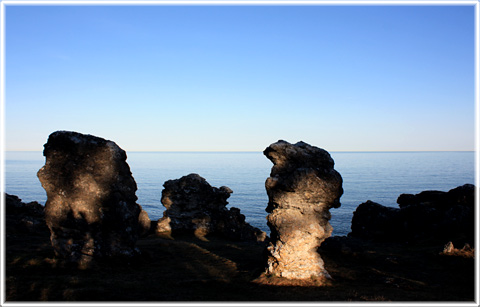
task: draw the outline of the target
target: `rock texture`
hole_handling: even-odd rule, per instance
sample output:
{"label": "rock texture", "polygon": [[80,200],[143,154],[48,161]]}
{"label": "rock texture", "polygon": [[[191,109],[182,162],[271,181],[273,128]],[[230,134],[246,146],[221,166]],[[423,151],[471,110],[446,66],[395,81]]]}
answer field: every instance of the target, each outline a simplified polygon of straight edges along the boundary
{"label": "rock texture", "polygon": [[69,262],[78,263],[80,267],[88,266],[92,260],[105,257],[132,257],[136,252],[135,243],[140,235],[147,232],[150,226],[148,216],[136,202],[137,198],[135,194],[137,187],[126,160],[126,153],[113,142],[94,136],[65,131],[57,131],[50,135],[44,147],[45,164],[38,172],[38,177],[47,194],[47,201],[45,207],[45,219],[51,233],[51,241],[56,254]]}
{"label": "rock texture", "polygon": [[265,149],[264,154],[274,163],[270,176],[266,181],[266,188],[269,200],[266,210],[269,214],[266,219],[271,230],[271,242],[267,248],[267,274],[288,279],[307,279],[312,277],[322,279],[329,276],[323,265],[323,261],[318,252],[318,248],[324,239],[331,235],[332,228],[328,221],[331,217],[330,208],[338,208],[340,204],[339,199],[343,193],[341,175],[334,168],[334,162],[329,153],[322,149],[300,142],[293,145],[285,141],[278,141]]}
{"label": "rock texture", "polygon": [[353,216],[350,236],[354,236],[360,238],[387,241],[417,242],[432,241],[444,244],[452,240],[455,245],[474,244],[474,204],[475,186],[467,184],[453,189],[447,192],[439,191],[425,191],[418,194],[401,194],[397,200],[400,208],[391,208],[369,201],[358,206]]}
{"label": "rock texture", "polygon": [[44,217],[44,206],[36,202],[23,203],[17,196],[5,193],[6,219],[7,233],[13,232],[30,233],[34,233],[46,230],[47,229]]}
{"label": "rock texture", "polygon": [[219,188],[213,187],[203,178],[197,174],[190,174],[179,179],[166,181],[164,184],[161,201],[165,207],[164,216],[157,222],[157,233],[192,232],[197,236],[202,238],[210,234],[220,235],[229,239],[240,240],[249,240],[262,241],[266,239],[266,234],[257,228],[255,228],[245,222],[245,216],[241,214],[238,208],[233,207],[229,210],[225,207],[228,204],[227,199],[233,191],[230,188],[223,186]]}

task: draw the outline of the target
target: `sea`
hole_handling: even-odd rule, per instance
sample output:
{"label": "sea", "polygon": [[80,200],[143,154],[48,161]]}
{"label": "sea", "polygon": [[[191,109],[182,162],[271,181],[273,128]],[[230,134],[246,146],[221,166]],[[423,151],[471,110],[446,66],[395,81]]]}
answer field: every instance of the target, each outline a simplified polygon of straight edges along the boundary
{"label": "sea", "polygon": [[[335,162],[335,169],[342,175],[344,193],[340,199],[341,207],[330,210],[332,217],[330,222],[333,227],[333,235],[341,236],[349,234],[353,213],[358,205],[369,200],[391,207],[398,207],[396,200],[401,193],[415,194],[427,190],[435,190],[446,191],[467,183],[475,184],[475,152],[329,152]],[[246,217],[246,222],[270,234],[266,221],[268,197],[265,188],[265,181],[269,174],[273,164],[260,152],[127,152],[127,161],[138,188],[137,192],[138,202],[149,215],[151,220],[156,220],[162,217],[164,208],[160,201],[164,182],[193,173],[199,174],[215,187],[226,186],[233,190],[226,207],[238,207]],[[42,152],[20,152],[6,151],[5,156],[4,191],[16,195],[25,202],[36,201],[44,205],[47,199],[46,194],[35,173],[46,163]]]}

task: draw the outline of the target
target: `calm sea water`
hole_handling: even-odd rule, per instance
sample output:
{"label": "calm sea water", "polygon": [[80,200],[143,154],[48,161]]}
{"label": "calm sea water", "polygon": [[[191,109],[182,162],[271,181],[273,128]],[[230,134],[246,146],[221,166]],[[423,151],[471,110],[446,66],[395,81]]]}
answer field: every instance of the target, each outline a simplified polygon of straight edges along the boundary
{"label": "calm sea water", "polygon": [[[332,216],[331,223],[334,229],[334,235],[345,235],[349,232],[353,212],[360,203],[371,200],[387,206],[397,207],[396,200],[401,193],[418,193],[425,190],[439,190],[446,191],[467,183],[475,184],[474,152],[330,152],[335,162],[335,168],[343,177],[344,194],[341,198],[341,208],[331,209]],[[223,185],[230,187],[234,192],[228,200],[230,206],[239,207],[249,223],[269,233],[265,218],[267,214],[265,210],[268,200],[264,185],[266,179],[269,175],[272,164],[261,152],[196,153],[174,152],[128,152],[127,160],[138,187],[137,193],[138,201],[154,221],[162,216],[164,208],[160,202],[162,186],[166,180],[176,179],[191,173],[197,173],[203,177],[213,186],[219,187]],[[24,202],[35,201],[45,204],[47,197],[36,176],[37,171],[44,165],[45,159],[41,152],[6,152],[5,169],[5,192],[19,196]]]}

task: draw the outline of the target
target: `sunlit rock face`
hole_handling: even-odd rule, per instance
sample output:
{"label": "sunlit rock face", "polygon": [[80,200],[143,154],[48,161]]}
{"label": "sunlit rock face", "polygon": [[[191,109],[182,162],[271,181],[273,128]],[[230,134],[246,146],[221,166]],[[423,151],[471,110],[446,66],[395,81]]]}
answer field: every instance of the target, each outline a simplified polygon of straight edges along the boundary
{"label": "sunlit rock face", "polygon": [[44,146],[45,165],[38,171],[38,177],[47,194],[47,201],[45,207],[45,219],[51,233],[51,239],[56,255],[81,266],[88,266],[91,261],[96,258],[121,256],[130,257],[136,253],[135,244],[139,236],[147,232],[150,226],[150,221],[147,214],[136,202],[137,198],[135,194],[137,187],[126,160],[126,153],[113,142],[94,136],[65,131],[57,131],[50,135],[48,141]]}
{"label": "sunlit rock face", "polygon": [[270,214],[266,217],[271,231],[271,242],[267,248],[267,275],[271,275],[291,279],[323,278],[330,276],[324,268],[324,264],[318,252],[318,248],[323,241],[331,235],[332,228],[329,222],[331,215],[329,211],[332,207],[336,208],[340,206],[339,199],[343,193],[341,175],[334,168],[334,162],[327,151],[310,145],[303,142],[299,142],[293,145],[285,141],[278,141],[265,149],[264,154],[274,163],[270,176],[266,181],[266,188],[269,200],[266,211]]}
{"label": "sunlit rock face", "polygon": [[229,209],[226,208],[228,198],[233,191],[229,188],[225,186],[219,188],[213,187],[202,177],[197,174],[190,174],[175,180],[169,180],[165,182],[161,200],[166,209],[162,218],[158,221],[157,228],[157,233],[162,234],[183,233],[193,233],[198,237],[203,238],[211,233],[235,240],[247,240],[262,241],[267,237],[265,233],[245,222],[245,217],[238,208],[233,207]]}

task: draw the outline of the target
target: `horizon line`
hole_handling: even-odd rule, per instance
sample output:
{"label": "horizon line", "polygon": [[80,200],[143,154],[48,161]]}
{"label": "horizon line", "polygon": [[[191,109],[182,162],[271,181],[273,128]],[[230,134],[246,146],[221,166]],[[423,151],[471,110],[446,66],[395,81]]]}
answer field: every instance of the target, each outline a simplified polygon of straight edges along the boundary
{"label": "horizon line", "polygon": [[[128,150],[122,149],[126,152],[145,153],[260,153],[264,150]],[[474,148],[473,150],[326,150],[327,152],[346,153],[394,153],[433,152],[477,152]],[[11,152],[43,152],[43,150],[3,150],[4,153]],[[323,148],[318,147],[322,150]]]}

